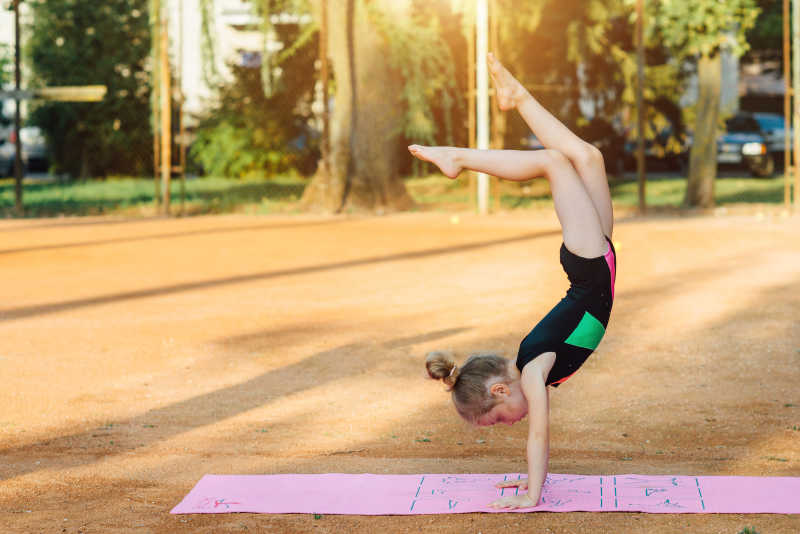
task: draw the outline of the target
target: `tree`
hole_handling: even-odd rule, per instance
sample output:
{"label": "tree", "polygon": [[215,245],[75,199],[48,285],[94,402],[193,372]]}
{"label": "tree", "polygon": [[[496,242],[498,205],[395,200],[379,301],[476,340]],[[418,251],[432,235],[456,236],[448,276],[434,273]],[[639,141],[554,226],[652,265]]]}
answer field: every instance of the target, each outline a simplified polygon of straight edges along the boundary
{"label": "tree", "polygon": [[671,48],[678,60],[696,59],[698,79],[698,98],[696,106],[696,116],[685,202],[686,207],[712,207],[714,203],[714,184],[717,168],[717,141],[720,99],[721,68],[720,53],[726,48],[739,57],[748,49],[745,34],[754,24],[759,11],[754,0],[695,0],[689,3],[682,0],[663,0],[653,3],[651,28],[662,36],[666,45]]}
{"label": "tree", "polygon": [[[414,204],[397,172],[400,153],[397,145],[402,126],[402,97],[403,79],[387,60],[391,52],[386,37],[379,31],[383,20],[389,19],[401,22],[408,14],[407,7],[391,0],[346,0],[342,2],[327,2],[328,46],[336,88],[334,110],[331,120],[330,167],[328,171],[321,165],[305,192],[302,203],[309,208],[336,212],[348,208],[380,211],[405,209]],[[318,2],[315,6],[317,18],[321,15]]]}
{"label": "tree", "polygon": [[[311,105],[314,92],[314,63],[317,58],[317,34],[311,24],[282,24],[268,30],[281,42],[291,44],[273,57],[267,57],[265,53],[253,55],[249,62],[228,65],[232,76],[230,80],[217,85],[215,104],[201,116],[191,154],[207,174],[218,176],[241,177],[251,174],[278,173],[293,169],[307,175],[312,173],[318,156],[318,138],[309,125],[312,118]],[[281,76],[265,78],[265,70],[270,72],[278,69]],[[258,10],[263,19],[269,20],[269,13]],[[260,8],[280,9],[280,7],[261,4]]]}
{"label": "tree", "polygon": [[[581,88],[583,100],[593,103],[594,116],[591,121],[578,127],[582,137],[596,144],[606,155],[606,166],[610,173],[620,170],[625,159],[624,148],[625,141],[639,138],[635,99],[637,65],[636,48],[634,39],[635,5],[628,0],[588,0],[584,9],[569,25],[570,42],[568,58],[581,69]],[[643,136],[652,150],[663,156],[671,155],[680,156],[686,144],[686,137],[683,113],[678,100],[684,92],[689,71],[684,61],[676,61],[669,49],[664,46],[662,35],[652,30],[645,38],[644,100],[643,104],[645,117]],[[682,158],[676,157],[674,162],[680,164]],[[627,135],[619,131],[621,126]]]}
{"label": "tree", "polygon": [[42,128],[49,139],[55,170],[82,177],[120,173],[142,175],[152,168],[152,137],[149,121],[149,75],[146,69],[150,40],[146,0],[107,0],[101,3],[88,0],[39,0],[29,2],[33,12],[28,44],[34,77],[33,84],[46,85],[106,85],[108,90],[105,99],[98,103],[66,103],[50,102],[37,104],[30,121]]}
{"label": "tree", "polygon": [[747,33],[747,40],[750,46],[751,50],[756,51],[760,50],[769,51],[782,52],[783,25],[782,0],[758,0],[758,4],[761,11],[754,25]]}

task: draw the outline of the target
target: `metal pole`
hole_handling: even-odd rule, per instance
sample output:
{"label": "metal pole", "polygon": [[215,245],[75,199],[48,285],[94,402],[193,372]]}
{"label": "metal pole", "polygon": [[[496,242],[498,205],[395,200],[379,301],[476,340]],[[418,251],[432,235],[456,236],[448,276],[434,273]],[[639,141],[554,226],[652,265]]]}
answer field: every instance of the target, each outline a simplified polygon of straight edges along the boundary
{"label": "metal pole", "polygon": [[637,162],[638,190],[639,211],[644,214],[647,208],[646,203],[646,176],[644,139],[645,131],[643,92],[644,80],[644,34],[643,30],[644,22],[643,18],[644,14],[643,0],[637,0],[636,10],[637,14],[636,23],[637,58],[637,78],[636,97],[637,125],[638,134],[636,158]]}
{"label": "metal pole", "polygon": [[784,87],[784,204],[787,209],[790,205],[791,173],[791,144],[790,137],[791,111],[790,96],[792,91],[790,80],[790,72],[791,68],[790,59],[791,53],[789,39],[790,35],[789,10],[789,0],[783,0],[783,28],[782,32],[783,44],[783,65]]}
{"label": "metal pole", "polygon": [[170,212],[170,184],[172,159],[171,154],[171,127],[171,74],[168,55],[169,51],[168,26],[167,18],[162,9],[161,18],[160,55],[160,94],[161,108],[160,112],[161,118],[161,175],[162,197],[162,213],[167,216]]}
{"label": "metal pole", "polygon": [[[15,137],[15,152],[14,165],[15,187],[15,205],[16,213],[20,216],[24,214],[22,183],[22,154],[21,137],[20,133],[21,129],[21,102],[18,96],[15,99],[14,127]],[[20,33],[19,4],[20,0],[14,0],[15,49],[15,88],[18,93],[21,89],[20,48]]]}
{"label": "metal pole", "polygon": [[[468,36],[468,47],[467,70],[468,80],[467,84],[468,88],[468,148],[476,148],[476,96],[474,84],[476,79],[475,66],[476,51],[475,48],[475,33],[474,28],[475,24],[475,20],[470,20]],[[476,186],[476,177],[474,172],[468,170],[469,184],[469,191],[474,191]],[[474,12],[470,12],[470,16],[474,17]]]}
{"label": "metal pole", "polygon": [[156,212],[160,211],[160,185],[159,181],[161,164],[160,159],[160,117],[159,113],[160,103],[160,79],[159,75],[160,65],[160,55],[159,51],[161,26],[161,5],[160,0],[150,0],[151,34],[151,59],[153,66],[151,77],[151,113],[153,140],[153,158],[154,198]]}
{"label": "metal pole", "polygon": [[798,211],[798,190],[800,187],[800,172],[797,172],[798,168],[798,157],[800,154],[800,129],[800,91],[796,91],[800,84],[800,54],[797,53],[800,48],[800,0],[793,0],[792,5],[792,48],[794,52],[792,60],[793,72],[792,78],[793,96],[793,127],[794,137],[793,141],[794,149],[794,182],[793,199],[794,209]]}
{"label": "metal pole", "polygon": [[[490,136],[492,148],[499,149],[504,149],[505,119],[505,115],[496,111],[499,109],[496,104],[496,91],[494,92],[495,102],[495,113],[491,114],[491,129]],[[489,15],[490,29],[489,40],[491,49],[495,55],[502,55],[499,46],[499,4],[498,0],[491,0]],[[501,200],[500,184],[499,180],[494,180],[495,192],[493,198],[493,208],[494,212],[500,212]]]}
{"label": "metal pole", "polygon": [[321,63],[320,68],[321,81],[322,85],[323,113],[322,117],[323,127],[321,146],[321,161],[325,175],[330,177],[329,149],[330,145],[329,136],[329,74],[328,53],[327,49],[328,43],[328,24],[327,1],[321,0],[321,13],[319,53]]}
{"label": "metal pole", "polygon": [[[486,151],[489,147],[489,117],[488,74],[487,56],[488,52],[488,0],[476,0],[476,25],[477,29],[476,50],[477,116],[477,149]],[[489,200],[489,177],[484,173],[478,173],[478,212],[483,215],[488,214]]]}
{"label": "metal pole", "polygon": [[178,111],[177,116],[179,124],[178,142],[179,158],[179,168],[181,183],[181,190],[180,215],[183,216],[185,209],[186,185],[186,153],[187,149],[185,137],[185,130],[184,109],[185,97],[183,89],[183,58],[184,36],[184,0],[179,0],[179,37],[177,67],[177,79],[176,83],[178,88]]}

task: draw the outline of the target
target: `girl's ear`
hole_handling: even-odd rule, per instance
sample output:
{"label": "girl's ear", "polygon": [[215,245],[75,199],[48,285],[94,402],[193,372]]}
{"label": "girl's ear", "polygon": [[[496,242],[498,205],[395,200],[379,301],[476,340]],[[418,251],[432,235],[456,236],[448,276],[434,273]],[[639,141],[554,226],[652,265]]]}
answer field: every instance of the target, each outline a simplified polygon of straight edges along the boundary
{"label": "girl's ear", "polygon": [[510,394],[510,389],[508,385],[504,383],[499,382],[494,384],[490,388],[490,394],[493,396],[506,396]]}

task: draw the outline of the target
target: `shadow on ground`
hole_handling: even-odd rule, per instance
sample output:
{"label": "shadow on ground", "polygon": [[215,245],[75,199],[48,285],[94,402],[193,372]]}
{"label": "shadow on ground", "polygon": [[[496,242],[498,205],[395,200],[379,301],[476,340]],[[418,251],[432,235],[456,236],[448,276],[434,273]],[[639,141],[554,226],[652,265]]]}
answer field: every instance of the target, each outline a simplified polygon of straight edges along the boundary
{"label": "shadow on ground", "polygon": [[429,249],[425,250],[406,252],[310,266],[278,270],[193,282],[189,282],[159,287],[57,302],[0,309],[0,321],[7,321],[110,303],[147,298],[260,280],[265,280],[280,277],[314,273],[378,263],[415,259],[467,251],[562,234],[559,230],[550,231],[526,233],[518,236]]}

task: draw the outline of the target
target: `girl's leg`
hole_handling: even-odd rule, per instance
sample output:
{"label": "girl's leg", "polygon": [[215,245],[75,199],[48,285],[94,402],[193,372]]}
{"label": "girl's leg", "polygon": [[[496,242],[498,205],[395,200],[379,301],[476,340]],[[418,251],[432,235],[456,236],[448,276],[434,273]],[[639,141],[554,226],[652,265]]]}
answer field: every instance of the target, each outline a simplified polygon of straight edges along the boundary
{"label": "girl's leg", "polygon": [[549,180],[556,212],[561,224],[564,242],[568,249],[579,256],[594,257],[603,255],[607,250],[598,215],[582,181],[568,159],[558,151],[549,149],[536,151],[482,150],[448,147],[431,147],[411,145],[408,150],[418,158],[436,164],[448,177],[455,178],[464,169],[490,174],[506,180],[522,181],[543,177]]}
{"label": "girl's leg", "polygon": [[596,147],[582,140],[543,107],[536,100],[493,55],[489,54],[488,61],[500,108],[506,110],[516,108],[541,143],[547,148],[557,149],[569,159],[583,182],[601,221],[603,233],[610,237],[613,229],[613,210],[602,155]]}

